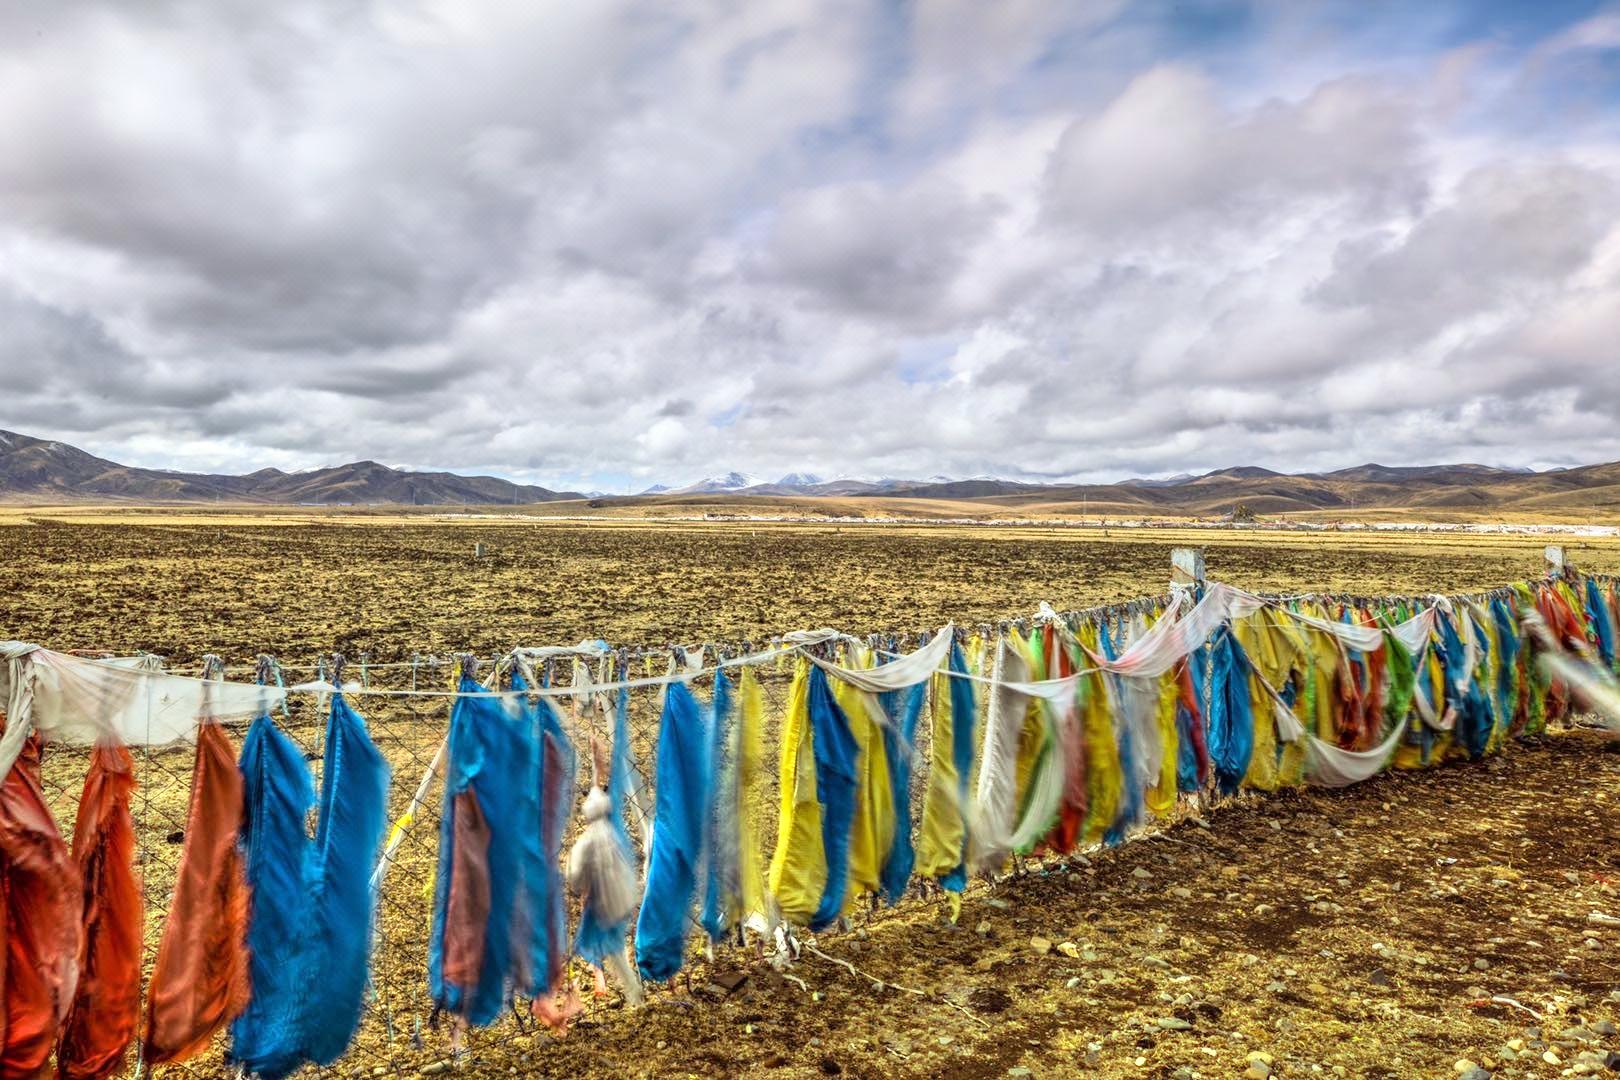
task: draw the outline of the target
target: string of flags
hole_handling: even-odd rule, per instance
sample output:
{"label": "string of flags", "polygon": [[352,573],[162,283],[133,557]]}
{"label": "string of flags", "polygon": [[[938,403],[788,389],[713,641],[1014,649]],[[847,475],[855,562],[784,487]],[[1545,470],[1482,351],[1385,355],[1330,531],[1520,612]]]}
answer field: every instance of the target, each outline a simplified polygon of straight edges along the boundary
{"label": "string of flags", "polygon": [[[377,902],[397,849],[442,781],[427,980],[434,1007],[461,1028],[491,1024],[521,1000],[539,1021],[562,1030],[580,1009],[567,969],[576,956],[639,1004],[645,983],[671,980],[695,951],[754,935],[790,954],[797,935],[835,928],[862,902],[895,904],[917,880],[935,882],[955,911],[971,877],[1002,873],[1013,857],[1123,843],[1183,800],[1361,782],[1385,770],[1484,758],[1586,706],[1620,721],[1620,582],[1570,571],[1458,598],[1270,597],[1201,581],[1131,604],[934,632],[910,638],[858,638],[828,630],[796,632],[734,658],[703,648],[665,650],[665,671],[635,674],[632,657],[601,642],[513,651],[477,682],[477,662],[461,663],[446,740],[399,817],[387,821],[391,769],[352,702],[372,689],[347,682],[339,659],[314,682],[287,687],[267,657],[252,684],[225,681],[215,660],[200,679],[166,673],[150,658],[89,659],[1,641],[0,880],[8,947],[0,1076],[36,1076],[54,1057],[60,1077],[109,1078],[135,1053],[145,1066],[190,1060],[227,1033],[227,1061],[267,1079],[341,1058],[363,1018]],[[162,745],[195,741],[190,803],[176,886],[144,994],[140,966],[144,908],[135,862],[133,746]],[[59,833],[40,786],[40,747],[52,742],[92,747],[71,843]],[[274,719],[293,693],[325,694],[326,723],[318,791],[302,751]],[[629,737],[629,695],[645,686],[662,692],[652,784],[644,782]],[[767,663],[792,667],[774,749],[760,673]],[[595,710],[608,737],[577,748],[560,709]],[[771,749],[777,765],[775,838],[763,835]],[[589,776],[578,833],[568,851],[583,755]],[[567,687],[535,673],[538,661],[573,665]],[[253,718],[238,750],[222,720]]]}

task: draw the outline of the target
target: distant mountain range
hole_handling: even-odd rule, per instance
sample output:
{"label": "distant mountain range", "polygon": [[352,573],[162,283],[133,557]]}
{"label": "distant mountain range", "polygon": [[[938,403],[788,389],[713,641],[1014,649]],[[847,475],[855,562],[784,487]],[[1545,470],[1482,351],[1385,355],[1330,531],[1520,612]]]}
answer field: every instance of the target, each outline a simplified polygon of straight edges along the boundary
{"label": "distant mountain range", "polygon": [[790,473],[774,481],[767,481],[746,473],[736,471],[705,478],[677,488],[655,485],[643,491],[641,495],[665,495],[680,496],[706,494],[828,496],[879,495],[952,484],[971,483],[1006,485],[1008,490],[1027,488],[1032,485],[985,476],[965,480],[939,475],[920,480],[885,477],[876,478],[842,477],[828,480],[811,473]]}
{"label": "distant mountain range", "polygon": [[735,472],[704,479],[674,490],[656,486],[633,501],[672,505],[693,505],[731,497],[862,498],[953,501],[969,505],[936,513],[1064,515],[1131,517],[1220,517],[1241,509],[1257,515],[1308,514],[1335,516],[1374,511],[1413,511],[1428,515],[1477,515],[1507,511],[1583,516],[1620,513],[1620,462],[1546,471],[1467,464],[1395,467],[1372,463],[1329,472],[1288,474],[1252,465],[1160,478],[1135,478],[1111,484],[1040,484],[987,476],[960,478],[936,476],[922,480],[845,478],[826,480],[812,474],[793,473],[771,482]]}
{"label": "distant mountain range", "polygon": [[1368,464],[1330,472],[1289,474],[1251,466],[1108,484],[1039,484],[987,476],[914,479],[845,477],[830,479],[796,471],[771,482],[740,472],[724,473],[673,489],[657,486],[631,497],[554,490],[483,476],[401,470],[368,461],[293,473],[270,468],[240,476],[187,473],[131,467],[94,456],[64,443],[0,430],[0,501],[45,503],[75,501],[146,503],[207,501],[280,504],[510,505],[588,499],[593,506],[690,508],[732,502],[755,504],[767,512],[792,500],[809,500],[833,513],[899,512],[929,516],[1059,515],[1097,517],[1218,517],[1242,508],[1256,515],[1305,514],[1340,516],[1376,511],[1468,516],[1508,511],[1565,516],[1620,515],[1620,462],[1538,472],[1473,464],[1396,467]]}
{"label": "distant mountain range", "polygon": [[577,492],[559,492],[486,476],[465,476],[444,472],[418,472],[395,469],[370,460],[291,474],[272,467],[244,475],[212,475],[137,468],[100,458],[67,444],[0,430],[0,499],[36,501],[83,500],[130,502],[187,502],[210,501],[295,504],[341,504],[374,503],[433,505],[456,504],[519,504],[582,498]]}

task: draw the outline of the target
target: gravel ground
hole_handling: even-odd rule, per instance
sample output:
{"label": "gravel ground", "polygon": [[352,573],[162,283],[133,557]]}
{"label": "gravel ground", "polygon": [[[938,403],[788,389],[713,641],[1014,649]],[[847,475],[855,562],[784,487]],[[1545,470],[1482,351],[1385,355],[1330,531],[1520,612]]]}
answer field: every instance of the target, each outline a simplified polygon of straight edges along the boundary
{"label": "gravel ground", "polygon": [[[1140,841],[1067,863],[1027,864],[1023,874],[969,889],[958,927],[948,925],[940,899],[917,900],[816,946],[861,972],[808,953],[783,978],[762,961],[725,955],[635,1013],[598,1003],[566,1039],[501,1036],[471,1047],[463,1066],[474,1074],[681,1075],[1036,1077],[1447,1076],[1546,1077],[1620,1068],[1620,891],[1620,754],[1604,735],[1568,731],[1491,760],[1375,779],[1352,790],[1237,799]],[[733,993],[710,981],[713,975],[748,977]],[[875,979],[928,995],[879,987]]]}

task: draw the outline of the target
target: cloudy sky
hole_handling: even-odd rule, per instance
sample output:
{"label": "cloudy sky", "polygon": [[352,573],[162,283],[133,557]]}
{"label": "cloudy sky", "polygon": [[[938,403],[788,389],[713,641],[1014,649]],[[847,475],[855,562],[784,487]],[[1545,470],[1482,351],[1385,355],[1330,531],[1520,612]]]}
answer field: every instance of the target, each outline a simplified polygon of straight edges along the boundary
{"label": "cloudy sky", "polygon": [[1538,467],[1620,459],[1620,4],[1565,2],[974,0],[605,0],[556,4],[461,0],[154,0],[140,4],[26,0],[0,5],[0,427],[63,439],[132,465],[235,471],[363,459],[618,491],[723,472],[1113,479],[1255,463],[1288,470],[1467,460]]}

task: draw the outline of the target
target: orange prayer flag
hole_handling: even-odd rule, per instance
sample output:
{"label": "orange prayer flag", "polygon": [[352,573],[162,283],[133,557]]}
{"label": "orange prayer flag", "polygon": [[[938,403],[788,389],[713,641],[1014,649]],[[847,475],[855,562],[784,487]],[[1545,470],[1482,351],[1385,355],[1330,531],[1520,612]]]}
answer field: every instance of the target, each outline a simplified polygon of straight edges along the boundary
{"label": "orange prayer flag", "polygon": [[246,940],[249,894],[237,841],[244,814],[244,783],[227,736],[217,723],[204,722],[199,725],[189,815],[174,897],[162,936],[149,988],[144,1057],[148,1066],[185,1060],[205,1050],[215,1034],[245,1009],[250,993]]}
{"label": "orange prayer flag", "polygon": [[33,1078],[42,1071],[56,1041],[58,1029],[74,997],[81,934],[79,875],[43,798],[38,776],[39,744],[32,736],[0,788],[0,900],[3,904],[5,942],[0,951],[4,1007],[0,1007],[0,1078]]}
{"label": "orange prayer flag", "polygon": [[134,865],[136,839],[129,805],[136,783],[131,755],[124,746],[103,744],[93,750],[75,825],[73,855],[82,877],[83,927],[77,992],[63,1028],[57,1051],[57,1072],[61,1080],[103,1080],[122,1071],[126,1051],[134,1037],[139,1019],[143,907],[141,889]]}

